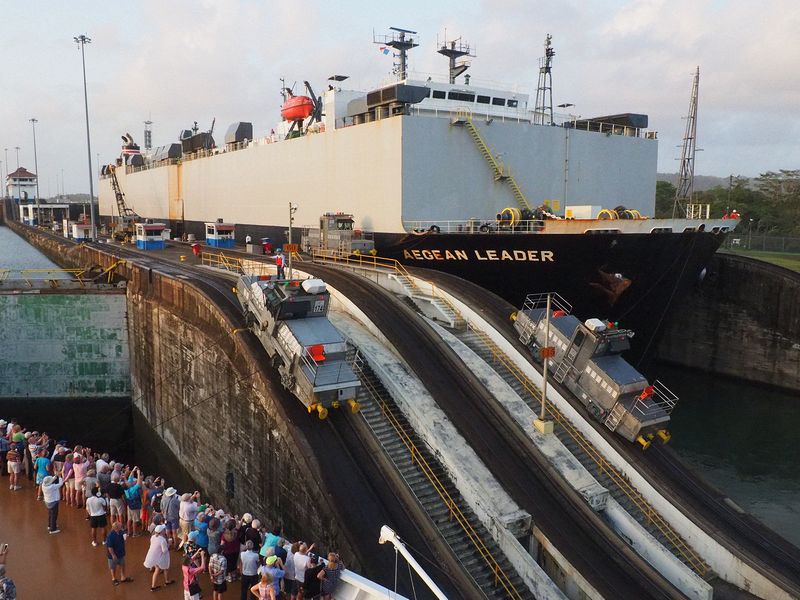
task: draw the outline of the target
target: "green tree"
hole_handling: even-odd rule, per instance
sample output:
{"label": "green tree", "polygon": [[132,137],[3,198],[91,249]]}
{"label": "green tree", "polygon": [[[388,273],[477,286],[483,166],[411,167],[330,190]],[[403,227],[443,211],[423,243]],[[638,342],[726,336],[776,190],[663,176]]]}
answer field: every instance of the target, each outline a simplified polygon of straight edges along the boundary
{"label": "green tree", "polygon": [[676,192],[676,187],[671,183],[666,181],[658,180],[656,183],[655,206],[655,218],[671,218],[672,214],[674,199]]}

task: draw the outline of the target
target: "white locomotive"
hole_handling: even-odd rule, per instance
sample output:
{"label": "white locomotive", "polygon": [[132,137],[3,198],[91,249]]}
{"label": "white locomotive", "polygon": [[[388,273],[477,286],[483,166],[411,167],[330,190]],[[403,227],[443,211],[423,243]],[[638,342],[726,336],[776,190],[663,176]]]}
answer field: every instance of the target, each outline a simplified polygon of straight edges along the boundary
{"label": "white locomotive", "polygon": [[348,346],[346,340],[327,318],[330,296],[324,281],[317,279],[295,280],[279,280],[266,276],[248,276],[240,277],[237,286],[237,293],[249,325],[258,337],[280,374],[282,384],[296,396],[311,412],[316,411],[320,419],[327,418],[329,408],[337,408],[345,402],[354,413],[360,408],[355,399],[360,382],[347,360]]}
{"label": "white locomotive", "polygon": [[663,383],[655,380],[651,386],[643,375],[621,357],[620,353],[628,349],[634,332],[617,328],[614,324],[594,318],[582,322],[570,313],[571,306],[557,294],[551,293],[549,341],[546,337],[547,294],[528,294],[522,309],[512,316],[521,341],[529,347],[537,360],[541,360],[542,350],[549,347],[552,378],[567,387],[586,407],[590,415],[627,440],[641,444],[646,449],[657,436],[664,444],[669,441],[670,435],[666,428],[678,399]]}

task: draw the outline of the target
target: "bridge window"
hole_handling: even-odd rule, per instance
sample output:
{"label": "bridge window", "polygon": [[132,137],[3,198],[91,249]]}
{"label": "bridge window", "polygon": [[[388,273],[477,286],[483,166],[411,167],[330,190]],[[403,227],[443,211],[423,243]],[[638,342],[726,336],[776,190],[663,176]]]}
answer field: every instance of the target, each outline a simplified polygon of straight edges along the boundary
{"label": "bridge window", "polygon": [[504,106],[505,104],[505,99],[503,98],[493,98],[492,101],[492,105],[499,106]]}
{"label": "bridge window", "polygon": [[433,90],[432,97],[438,99],[445,99],[447,94],[443,91],[439,90]]}
{"label": "bridge window", "polygon": [[448,97],[449,99],[467,102],[475,102],[475,95],[473,94],[466,93],[454,91],[450,91]]}
{"label": "bridge window", "polygon": [[489,104],[490,102],[490,97],[488,96],[478,95],[477,98],[477,103],[485,104]]}
{"label": "bridge window", "polygon": [[507,102],[507,106],[509,107],[516,108],[518,105],[518,101],[514,99],[509,99]]}

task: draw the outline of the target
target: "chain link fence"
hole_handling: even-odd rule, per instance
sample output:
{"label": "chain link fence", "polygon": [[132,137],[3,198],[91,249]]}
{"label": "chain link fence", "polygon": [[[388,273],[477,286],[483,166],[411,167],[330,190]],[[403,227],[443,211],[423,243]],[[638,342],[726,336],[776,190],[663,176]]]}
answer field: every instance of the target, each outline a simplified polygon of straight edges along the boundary
{"label": "chain link fence", "polygon": [[800,254],[800,237],[794,237],[750,234],[746,232],[734,232],[728,236],[722,247],[726,249],[734,252],[738,250],[745,251],[756,251]]}

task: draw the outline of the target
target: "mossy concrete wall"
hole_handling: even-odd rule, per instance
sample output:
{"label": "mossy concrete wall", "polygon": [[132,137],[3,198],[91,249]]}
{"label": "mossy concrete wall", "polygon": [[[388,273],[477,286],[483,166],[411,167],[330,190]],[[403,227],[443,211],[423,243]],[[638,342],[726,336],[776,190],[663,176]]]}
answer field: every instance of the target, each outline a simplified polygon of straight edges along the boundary
{"label": "mossy concrete wall", "polygon": [[82,289],[66,290],[41,290],[22,287],[18,292],[0,291],[0,397],[57,397],[66,398],[129,397],[131,392],[125,290],[105,290],[97,292]]}
{"label": "mossy concrete wall", "polygon": [[659,346],[658,358],[671,363],[794,390],[800,389],[800,273],[753,259],[718,252],[710,265],[705,278],[696,289],[675,307]]}
{"label": "mossy concrete wall", "polygon": [[[206,500],[240,514],[247,510],[275,521],[294,536],[317,541],[322,548],[337,548],[348,568],[363,572],[364,561],[369,562],[362,539],[356,539],[326,483],[332,476],[324,472],[307,437],[293,421],[309,417],[297,402],[285,402],[287,393],[273,378],[256,337],[236,328],[244,327],[242,316],[223,309],[191,283],[162,274],[156,270],[125,263],[118,266],[117,271],[127,282],[127,301],[133,406],[164,444],[163,451],[172,453],[191,477],[200,485]],[[64,267],[109,266],[115,262],[111,247],[107,252],[74,243],[9,221],[8,225],[47,256]]]}

